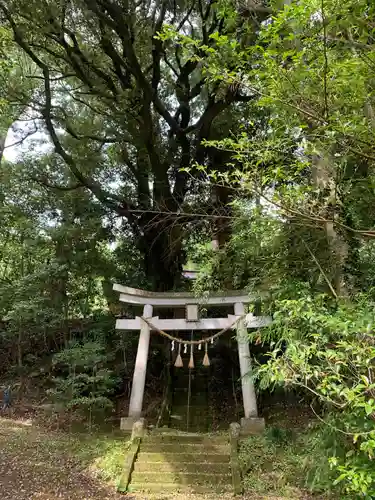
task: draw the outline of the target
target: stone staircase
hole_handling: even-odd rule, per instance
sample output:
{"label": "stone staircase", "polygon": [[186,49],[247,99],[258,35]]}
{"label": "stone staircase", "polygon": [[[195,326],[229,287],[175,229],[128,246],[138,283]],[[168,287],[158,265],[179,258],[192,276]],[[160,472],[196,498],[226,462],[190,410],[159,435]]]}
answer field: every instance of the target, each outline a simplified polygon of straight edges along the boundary
{"label": "stone staircase", "polygon": [[[173,387],[172,408],[170,416],[169,427],[187,432],[201,432],[205,433],[209,431],[211,422],[210,411],[208,404],[207,377],[207,368],[198,367],[192,371],[186,368],[179,368],[174,370],[173,377]],[[186,358],[184,366],[187,366],[188,360]],[[189,393],[189,386],[190,388],[190,396]]]}
{"label": "stone staircase", "polygon": [[184,493],[207,494],[211,493],[218,494],[231,491],[230,450],[228,435],[223,435],[188,433],[173,431],[166,433],[159,433],[155,432],[144,438],[134,466],[128,491],[133,492],[164,493]]}
{"label": "stone staircase", "polygon": [[230,455],[229,432],[223,434],[213,433],[208,433],[211,427],[212,417],[208,403],[208,382],[209,370],[197,363],[195,370],[188,370],[188,357],[185,358],[183,368],[174,369],[172,373],[172,401],[171,410],[168,421],[164,422],[165,427],[153,430],[151,434],[145,436],[142,440],[130,479],[129,492],[164,494],[190,493],[219,495],[226,492],[233,492],[230,465]]}

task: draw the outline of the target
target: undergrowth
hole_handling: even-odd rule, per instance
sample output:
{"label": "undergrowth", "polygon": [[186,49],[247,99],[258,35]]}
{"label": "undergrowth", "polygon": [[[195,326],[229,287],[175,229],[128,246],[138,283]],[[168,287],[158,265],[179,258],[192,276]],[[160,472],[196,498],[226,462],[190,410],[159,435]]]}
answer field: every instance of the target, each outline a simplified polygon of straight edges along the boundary
{"label": "undergrowth", "polygon": [[123,437],[101,435],[95,436],[83,436],[79,435],[68,440],[62,440],[62,447],[69,446],[71,452],[73,451],[76,457],[82,464],[86,464],[91,473],[101,479],[109,482],[115,484],[118,480],[121,474],[125,455],[128,445],[128,441]]}
{"label": "undergrowth", "polygon": [[240,447],[240,461],[243,473],[244,488],[247,494],[260,495],[281,495],[291,499],[305,498],[308,493],[317,495],[317,498],[327,499],[338,498],[331,491],[333,483],[328,458],[331,451],[326,448],[327,441],[322,435],[327,431],[318,424],[310,424],[306,429],[297,431],[276,427],[269,427],[263,435],[249,437],[242,441]]}

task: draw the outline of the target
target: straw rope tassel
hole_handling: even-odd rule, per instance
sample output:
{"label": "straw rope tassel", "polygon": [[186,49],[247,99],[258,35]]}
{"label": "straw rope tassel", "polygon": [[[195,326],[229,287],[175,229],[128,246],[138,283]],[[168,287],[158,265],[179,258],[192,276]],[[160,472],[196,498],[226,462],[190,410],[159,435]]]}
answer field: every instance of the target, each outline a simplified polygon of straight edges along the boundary
{"label": "straw rope tassel", "polygon": [[188,366],[189,369],[193,369],[194,367],[193,349],[193,345],[191,345],[190,354],[190,358]]}
{"label": "straw rope tassel", "polygon": [[183,367],[183,363],[181,355],[181,343],[179,343],[178,346],[178,354],[176,358],[176,360],[174,366],[179,368]]}
{"label": "straw rope tassel", "polygon": [[208,344],[206,341],[205,346],[205,354],[203,360],[203,366],[207,366],[206,367],[210,366],[210,361],[208,355]]}

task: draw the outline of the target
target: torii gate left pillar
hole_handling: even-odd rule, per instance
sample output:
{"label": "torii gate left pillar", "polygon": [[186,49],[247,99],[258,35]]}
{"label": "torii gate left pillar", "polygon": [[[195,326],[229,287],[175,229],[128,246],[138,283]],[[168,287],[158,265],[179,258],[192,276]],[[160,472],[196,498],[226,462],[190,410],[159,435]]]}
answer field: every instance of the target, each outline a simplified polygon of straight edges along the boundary
{"label": "torii gate left pillar", "polygon": [[[150,338],[150,329],[146,322],[142,322],[139,339],[134,371],[128,417],[132,421],[137,420],[141,417],[145,385]],[[148,318],[152,318],[153,308],[151,304],[145,304],[143,311],[143,317]]]}

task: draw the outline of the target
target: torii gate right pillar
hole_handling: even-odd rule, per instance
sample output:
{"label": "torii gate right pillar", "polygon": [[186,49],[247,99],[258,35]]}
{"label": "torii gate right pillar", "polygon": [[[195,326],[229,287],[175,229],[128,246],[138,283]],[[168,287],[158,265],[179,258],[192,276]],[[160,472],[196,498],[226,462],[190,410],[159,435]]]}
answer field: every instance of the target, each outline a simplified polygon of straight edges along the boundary
{"label": "torii gate right pillar", "polygon": [[[239,360],[244,412],[244,418],[241,419],[241,434],[252,434],[264,431],[265,424],[264,419],[258,417],[258,413],[255,386],[252,377],[252,372],[249,342],[245,325],[245,319],[238,320],[237,329],[237,339]],[[236,316],[244,316],[244,303],[234,303],[234,311]]]}
{"label": "torii gate right pillar", "polygon": [[[246,327],[245,329],[244,319],[240,319],[237,324],[237,338],[239,361],[241,380],[244,411],[245,418],[257,417],[258,415],[256,396],[254,384],[251,377],[252,371],[249,344]],[[244,303],[236,303],[234,306],[234,311],[236,316],[240,316],[244,315]]]}

